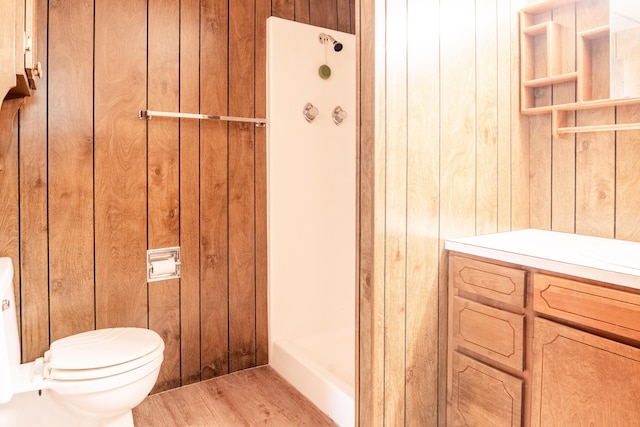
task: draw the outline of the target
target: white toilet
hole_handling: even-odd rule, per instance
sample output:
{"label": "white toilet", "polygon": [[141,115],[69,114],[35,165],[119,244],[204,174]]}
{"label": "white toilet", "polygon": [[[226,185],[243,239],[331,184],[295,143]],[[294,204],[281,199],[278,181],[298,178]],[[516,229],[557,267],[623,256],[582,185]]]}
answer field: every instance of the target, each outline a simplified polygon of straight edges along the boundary
{"label": "white toilet", "polygon": [[0,297],[2,305],[0,320],[0,426],[119,426],[133,426],[131,409],[139,404],[148,395],[156,381],[163,358],[164,342],[158,334],[148,329],[136,328],[119,328],[95,330],[78,334],[54,341],[44,356],[33,362],[20,364],[20,349],[13,286],[13,268],[10,258],[0,258]]}

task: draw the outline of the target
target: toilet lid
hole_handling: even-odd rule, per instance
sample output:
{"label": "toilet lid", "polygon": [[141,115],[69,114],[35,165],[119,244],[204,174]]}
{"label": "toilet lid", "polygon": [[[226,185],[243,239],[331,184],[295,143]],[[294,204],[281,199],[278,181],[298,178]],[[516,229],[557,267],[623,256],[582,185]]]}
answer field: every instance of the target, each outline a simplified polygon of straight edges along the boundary
{"label": "toilet lid", "polygon": [[164,347],[164,343],[158,334],[151,330],[140,328],[111,328],[85,332],[57,340],[52,343],[49,351],[45,352],[44,361],[47,371],[51,374],[46,377],[60,379],[68,379],[97,378],[101,376],[111,375],[129,370],[146,363],[147,356],[157,357],[154,353],[159,351],[161,356]]}

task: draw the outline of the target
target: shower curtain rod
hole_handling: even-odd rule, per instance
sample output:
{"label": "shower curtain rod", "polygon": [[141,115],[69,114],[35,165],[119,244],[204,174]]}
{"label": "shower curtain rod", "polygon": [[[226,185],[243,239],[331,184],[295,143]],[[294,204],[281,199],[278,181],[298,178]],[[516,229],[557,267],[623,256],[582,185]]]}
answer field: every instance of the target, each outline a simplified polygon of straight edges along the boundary
{"label": "shower curtain rod", "polygon": [[265,127],[267,122],[266,119],[260,118],[249,118],[229,116],[210,115],[189,113],[169,112],[165,112],[149,110],[139,110],[138,119],[145,119],[149,120],[153,117],[165,117],[189,119],[208,120],[215,120],[239,122],[243,122],[254,123],[256,127]]}

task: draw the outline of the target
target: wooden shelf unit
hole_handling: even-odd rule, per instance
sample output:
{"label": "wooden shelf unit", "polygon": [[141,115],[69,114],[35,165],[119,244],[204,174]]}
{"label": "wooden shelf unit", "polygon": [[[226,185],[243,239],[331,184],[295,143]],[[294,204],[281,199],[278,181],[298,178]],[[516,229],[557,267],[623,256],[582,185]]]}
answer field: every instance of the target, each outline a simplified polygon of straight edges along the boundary
{"label": "wooden shelf unit", "polygon": [[576,52],[577,58],[577,73],[579,77],[577,81],[577,99],[578,103],[591,101],[597,98],[593,92],[592,85],[593,78],[594,44],[605,42],[608,46],[609,40],[609,25],[594,28],[584,31],[578,32],[576,40],[577,44],[577,48]]}
{"label": "wooden shelf unit", "polygon": [[[565,126],[565,116],[567,111],[573,111],[621,106],[625,105],[640,104],[640,98],[610,99],[607,86],[607,93],[599,93],[593,84],[595,73],[608,73],[597,77],[601,80],[608,77],[609,33],[609,25],[604,25],[576,32],[576,70],[571,72],[563,72],[561,59],[563,53],[561,41],[561,26],[553,20],[551,12],[556,8],[570,4],[579,4],[581,0],[548,0],[531,4],[520,10],[521,75],[521,114],[527,115],[552,114],[552,130],[554,137],[575,133],[640,129],[640,123],[622,124],[610,124],[574,127]],[[539,94],[553,89],[554,85],[575,82],[576,90],[575,102],[559,104],[555,104],[551,101],[547,104],[538,105],[537,100]],[[603,67],[593,66],[603,62],[608,65]]]}

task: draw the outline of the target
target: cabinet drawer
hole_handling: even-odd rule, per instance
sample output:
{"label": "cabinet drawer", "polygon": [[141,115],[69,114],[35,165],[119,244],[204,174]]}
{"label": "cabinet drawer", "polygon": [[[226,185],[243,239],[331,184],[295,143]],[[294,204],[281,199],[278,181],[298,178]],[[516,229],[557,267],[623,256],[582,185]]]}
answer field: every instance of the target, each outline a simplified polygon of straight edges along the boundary
{"label": "cabinet drawer", "polygon": [[449,426],[498,426],[513,427],[521,425],[522,417],[522,401],[523,383],[521,379],[512,376],[474,360],[454,351],[452,358],[452,382],[451,393],[449,397],[450,415]]}
{"label": "cabinet drawer", "polygon": [[450,261],[451,271],[450,269],[451,280],[454,286],[461,290],[481,296],[520,307],[524,307],[525,283],[526,272],[518,269],[501,266],[457,256],[452,255]]}
{"label": "cabinet drawer", "polygon": [[535,311],[562,319],[577,322],[583,325],[634,339],[640,341],[640,295],[634,293],[622,291],[539,273],[534,273],[533,278],[533,307]]}
{"label": "cabinet drawer", "polygon": [[524,318],[525,316],[490,307],[454,296],[452,305],[453,327],[453,338],[454,350],[457,346],[462,347],[518,370],[523,370]]}

